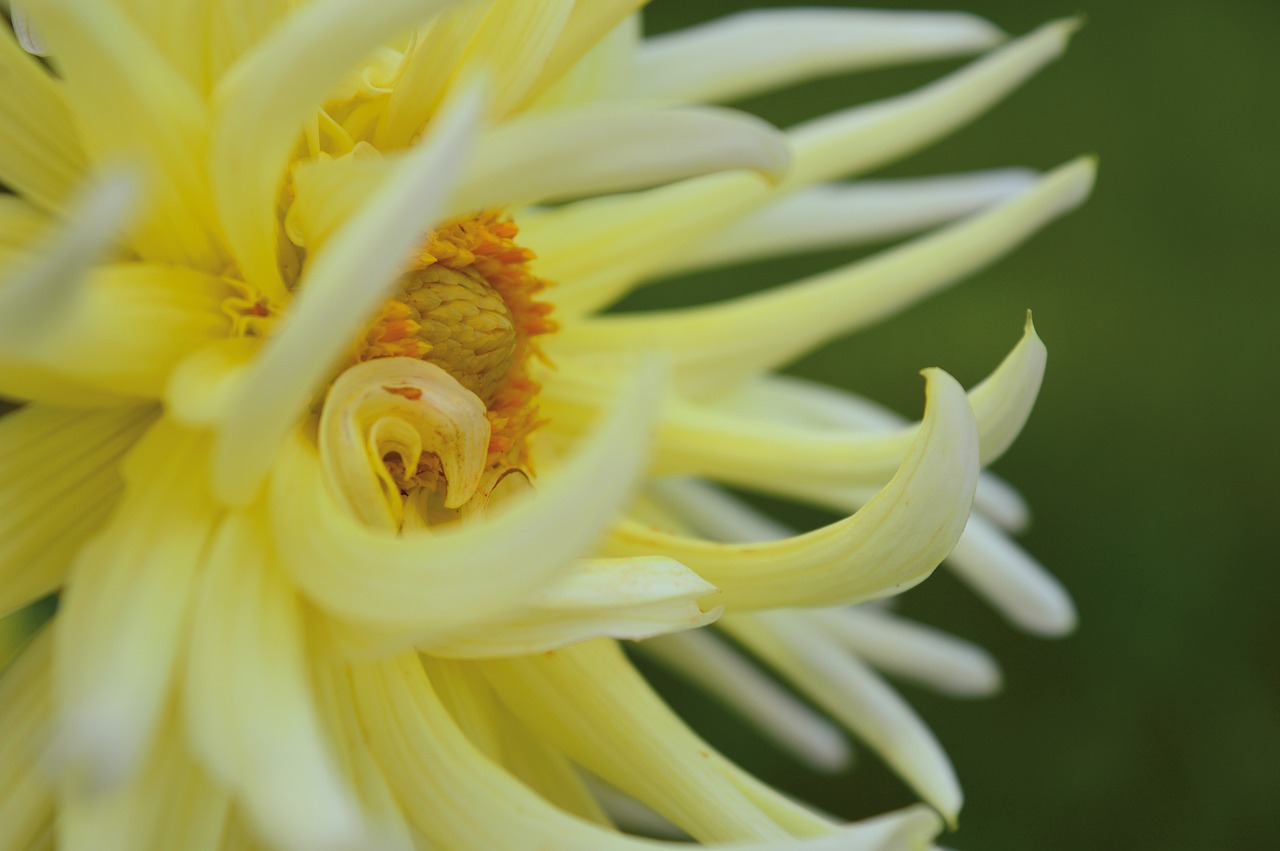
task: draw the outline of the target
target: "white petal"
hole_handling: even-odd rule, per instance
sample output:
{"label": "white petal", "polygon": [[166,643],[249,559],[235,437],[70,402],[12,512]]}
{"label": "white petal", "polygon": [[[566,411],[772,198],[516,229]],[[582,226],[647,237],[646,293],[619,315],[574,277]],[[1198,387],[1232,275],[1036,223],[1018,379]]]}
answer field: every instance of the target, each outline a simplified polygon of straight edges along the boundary
{"label": "white petal", "polygon": [[824,9],[769,9],[727,16],[706,24],[645,40],[637,62],[634,96],[689,101],[724,101],[778,88],[811,77],[909,62],[969,54],[991,47],[1004,35],[988,22],[967,14]]}
{"label": "white petal", "polygon": [[360,329],[394,286],[410,252],[439,216],[476,129],[482,102],[480,90],[474,87],[465,91],[441,116],[415,153],[390,175],[367,205],[349,220],[323,249],[310,259],[296,299],[278,335],[268,342],[237,395],[216,447],[213,470],[214,486],[221,500],[242,505],[251,500],[271,464],[282,441]]}
{"label": "white petal", "polygon": [[969,585],[1003,614],[1012,623],[1029,632],[1046,636],[1059,636],[1069,633],[1075,628],[1077,616],[1070,595],[1059,581],[1025,551],[989,522],[976,515],[971,517],[963,535],[949,558],[948,565]]}
{"label": "white petal", "polygon": [[844,609],[808,613],[808,620],[868,663],[890,674],[914,680],[954,696],[967,697],[988,695],[999,689],[1001,682],[1000,670],[992,656],[980,647],[935,629],[871,607],[853,607]]}
{"label": "white petal", "polygon": [[811,769],[824,772],[840,772],[848,766],[851,756],[849,745],[838,729],[764,674],[754,665],[707,631],[690,631],[661,637],[639,644],[638,652],[677,674],[700,691],[713,695],[727,707],[751,723]]}

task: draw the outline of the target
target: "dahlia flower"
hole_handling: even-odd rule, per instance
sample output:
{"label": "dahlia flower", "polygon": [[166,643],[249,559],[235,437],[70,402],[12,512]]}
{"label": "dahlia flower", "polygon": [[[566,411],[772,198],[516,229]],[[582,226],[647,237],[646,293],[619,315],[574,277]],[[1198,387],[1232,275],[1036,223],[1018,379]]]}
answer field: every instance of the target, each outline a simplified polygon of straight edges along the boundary
{"label": "dahlia flower", "polygon": [[[1031,325],[990,377],[967,392],[941,369],[926,369],[923,419],[907,423],[855,396],[776,373],[801,353],[898,310],[992,261],[1088,195],[1094,165],[1081,159],[1043,175],[1012,170],[879,183],[840,182],[912,152],[973,119],[1061,52],[1074,24],[1058,21],[1015,40],[969,15],[804,9],[744,14],[656,39],[640,39],[636,0],[9,0],[12,29],[0,42],[0,274],[0,395],[24,405],[0,420],[0,617],[57,593],[57,614],[25,644],[0,681],[0,849],[624,849],[660,844],[619,830],[629,817],[658,819],[699,841],[759,848],[890,848],[927,846],[962,805],[953,770],[933,736],[872,667],[962,694],[990,691],[999,675],[983,651],[868,604],[922,582],[945,558],[1019,625],[1050,634],[1071,628],[1071,605],[1059,586],[1005,536],[1026,520],[1016,493],[981,470],[1015,439],[1038,391],[1046,354]],[[813,765],[838,769],[846,755],[843,733],[760,672],[760,660],[882,755],[924,803],[863,822],[843,825],[774,791],[704,743],[649,687],[622,647],[692,678]],[[867,260],[720,304],[655,312],[608,312],[629,291],[681,272],[932,229]],[[920,90],[781,130],[719,103],[829,72],[979,52],[982,58]],[[840,511],[847,519],[795,536],[720,486],[775,494]]]}

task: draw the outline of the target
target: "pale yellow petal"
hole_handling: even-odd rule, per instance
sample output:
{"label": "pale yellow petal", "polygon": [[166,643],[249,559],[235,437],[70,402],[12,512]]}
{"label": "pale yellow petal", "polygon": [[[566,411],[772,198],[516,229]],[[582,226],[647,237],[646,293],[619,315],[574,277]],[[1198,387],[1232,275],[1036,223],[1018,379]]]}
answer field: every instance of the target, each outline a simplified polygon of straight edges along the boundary
{"label": "pale yellow petal", "polygon": [[477,128],[483,96],[478,86],[463,91],[435,124],[420,146],[386,178],[369,202],[346,222],[336,236],[310,258],[295,303],[277,335],[267,343],[237,391],[216,446],[213,469],[214,484],[221,500],[242,505],[252,501],[282,442],[373,313],[385,300],[406,265],[412,248],[424,238],[426,230],[439,218]]}
{"label": "pale yellow petal", "polygon": [[789,361],[836,336],[864,327],[978,270],[1014,248],[1042,226],[1082,203],[1093,185],[1094,161],[1082,158],[1050,173],[1032,188],[986,212],[860,262],[780,288],[708,306],[597,317],[568,327],[547,345],[549,354],[567,359],[598,353],[658,349],[672,354],[679,386],[694,392],[710,393]]}
{"label": "pale yellow petal", "polygon": [[972,54],[993,46],[1004,37],[992,24],[971,15],[956,13],[889,12],[852,9],[813,9],[766,9],[732,15],[646,40],[637,59],[632,94],[637,97],[707,102],[727,101],[786,86],[807,78],[911,62]]}
{"label": "pale yellow petal", "polygon": [[120,408],[87,411],[32,405],[0,417],[0,617],[61,588],[75,555],[103,524],[121,494],[118,461],[154,419],[150,408]]}
{"label": "pale yellow petal", "polygon": [[523,224],[524,237],[540,256],[538,273],[561,283],[555,298],[562,315],[587,313],[609,304],[683,251],[790,190],[868,171],[943,137],[980,115],[1062,51],[1075,22],[1057,22],[1013,42],[936,83],[903,96],[839,112],[790,129],[795,161],[782,186],[774,192],[742,174],[705,178],[646,193],[581,202],[553,211]]}
{"label": "pale yellow petal", "polygon": [[528,91],[529,99],[536,99],[577,67],[584,57],[612,33],[624,26],[624,22],[641,8],[648,0],[579,0],[574,7],[551,54],[546,60],[537,81]]}
{"label": "pale yellow petal", "polygon": [[187,722],[193,748],[218,778],[236,792],[239,803],[259,832],[273,846],[301,851],[350,848],[366,836],[355,797],[339,770],[322,728],[310,689],[301,611],[295,593],[273,557],[262,519],[246,514],[234,514],[225,519],[211,542],[199,591],[200,605],[195,609],[184,690]]}
{"label": "pale yellow petal", "polygon": [[[545,85],[540,81],[533,91],[537,94],[526,105],[526,112],[566,109],[613,101],[625,96],[630,84],[636,53],[641,40],[640,15],[634,14],[623,19],[553,83]],[[556,63],[576,18],[587,8],[603,5],[599,3],[577,3],[560,43],[549,64]]]}
{"label": "pale yellow petal", "polygon": [[272,514],[281,557],[301,589],[321,608],[342,618],[394,631],[403,640],[436,641],[520,608],[532,593],[571,568],[573,560],[588,550],[621,508],[641,470],[658,390],[657,373],[648,370],[630,379],[604,423],[561,468],[538,479],[538,493],[486,518],[484,523],[398,536],[364,526],[336,505],[324,486],[317,451],[298,436],[285,447],[271,490]]}
{"label": "pale yellow petal", "polygon": [[112,4],[70,0],[45,0],[29,10],[52,51],[52,59],[66,81],[67,100],[89,156],[95,167],[124,161],[141,172],[147,203],[131,232],[130,245],[143,259],[187,264],[214,272],[224,265],[212,212],[207,172],[202,166],[208,143],[207,114],[201,97],[132,21]]}
{"label": "pale yellow petal", "polygon": [[212,139],[209,166],[219,219],[244,277],[277,301],[288,300],[276,260],[277,226],[277,196],[286,175],[288,161],[307,121],[320,107],[327,93],[364,57],[393,36],[453,5],[457,0],[387,0],[373,4],[344,0],[318,0],[306,4],[247,53],[219,80],[212,96]]}
{"label": "pale yellow petal", "polygon": [[927,370],[927,409],[916,438],[896,474],[877,496],[850,517],[810,533],[782,540],[750,544],[724,544],[664,534],[632,522],[615,527],[603,547],[611,555],[654,553],[677,559],[722,590],[714,600],[731,612],[745,609],[828,605],[861,601],[899,592],[925,579],[955,545],[968,517],[978,471],[977,427],[963,392],[954,379],[939,370]]}
{"label": "pale yellow petal", "polygon": [[9,249],[25,249],[34,244],[50,230],[55,219],[27,200],[17,195],[3,194],[0,198],[0,248]]}
{"label": "pale yellow petal", "polygon": [[67,104],[64,84],[47,71],[36,58],[25,51],[7,29],[0,29],[0,139],[0,182],[45,211],[57,211],[86,170],[86,158]]}
{"label": "pale yellow petal", "polygon": [[1032,186],[1036,173],[1021,169],[1000,169],[991,171],[933,177],[823,184],[788,195],[670,259],[669,264],[658,270],[664,274],[747,263],[763,258],[839,248],[905,236],[965,216],[1007,199]]}
{"label": "pale yellow petal", "polygon": [[196,572],[217,515],[202,475],[208,451],[205,440],[162,419],[150,429],[121,465],[126,491],[104,532],[82,549],[71,570],[56,621],[55,687],[58,704],[57,735],[51,761],[68,780],[95,789],[111,788],[133,774],[157,731],[193,605]]}
{"label": "pale yellow petal", "polygon": [[680,563],[659,557],[639,556],[625,559],[599,559],[580,562],[567,575],[535,593],[527,605],[491,624],[482,624],[455,638],[421,645],[425,651],[435,655],[457,658],[480,658],[537,653],[598,637],[641,640],[660,634],[703,626],[715,619],[720,610],[703,611],[697,601],[717,590]]}
{"label": "pale yellow petal", "polygon": [[808,628],[800,613],[774,612],[726,618],[721,627],[810,698],[878,751],[887,762],[953,825],[962,804],[962,794],[953,769],[937,740],[908,704],[868,668],[820,633]]}

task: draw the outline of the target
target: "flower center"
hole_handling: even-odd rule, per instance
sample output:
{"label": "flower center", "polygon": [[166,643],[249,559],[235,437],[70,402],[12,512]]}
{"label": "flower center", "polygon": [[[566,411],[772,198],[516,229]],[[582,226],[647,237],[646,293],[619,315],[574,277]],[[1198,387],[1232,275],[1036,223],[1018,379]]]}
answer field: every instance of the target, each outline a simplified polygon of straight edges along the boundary
{"label": "flower center", "polygon": [[534,254],[513,242],[518,228],[495,211],[442,224],[426,239],[395,294],[357,343],[349,368],[332,387],[326,405],[326,419],[348,425],[325,431],[333,441],[344,442],[343,436],[363,432],[365,449],[351,456],[364,456],[381,485],[370,491],[371,481],[355,469],[343,469],[342,452],[332,452],[335,485],[340,483],[357,513],[371,520],[389,519],[396,526],[409,522],[399,499],[425,507],[461,508],[475,495],[486,501],[494,487],[513,470],[530,472],[526,438],[539,424],[536,402],[539,385],[529,376],[529,359],[540,354],[536,338],[556,328],[549,316],[551,305],[536,299],[547,284],[527,269]]}

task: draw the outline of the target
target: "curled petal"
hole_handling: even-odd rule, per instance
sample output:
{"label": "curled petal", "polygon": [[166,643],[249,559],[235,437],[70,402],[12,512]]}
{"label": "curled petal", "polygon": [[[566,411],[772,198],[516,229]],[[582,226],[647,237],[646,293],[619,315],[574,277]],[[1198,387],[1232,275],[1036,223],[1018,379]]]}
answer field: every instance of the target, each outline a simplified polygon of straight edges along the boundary
{"label": "curled petal", "polygon": [[396,632],[404,639],[428,642],[456,635],[474,624],[491,622],[505,612],[518,611],[531,595],[564,572],[591,547],[621,507],[641,469],[659,386],[659,374],[647,369],[621,385],[626,388],[603,424],[561,468],[540,478],[538,493],[486,518],[485,522],[399,536],[361,524],[336,503],[325,486],[317,452],[299,434],[287,445],[272,483],[271,506],[281,557],[302,590],[317,604],[338,617]]}
{"label": "curled petal", "polygon": [[475,494],[485,470],[490,434],[484,403],[440,367],[414,358],[382,358],[358,364],[344,371],[330,388],[320,420],[318,442],[327,485],[349,514],[370,526],[396,530],[401,526],[403,506],[400,488],[385,465],[387,456],[395,456],[406,471],[416,471],[424,456],[434,456],[440,467],[446,508],[460,508]]}
{"label": "curled petal", "polygon": [[664,534],[634,523],[623,523],[610,534],[604,549],[613,556],[646,553],[662,554],[688,565],[722,591],[715,599],[729,610],[824,605],[862,601],[899,592],[925,579],[955,545],[968,517],[978,471],[977,428],[961,387],[949,376],[937,369],[927,371],[927,412],[909,452],[891,481],[869,503],[847,519],[801,536],[755,544],[723,544]]}
{"label": "curled petal", "polygon": [[777,9],[742,13],[646,40],[638,57],[633,94],[639,97],[708,102],[732,100],[798,82],[809,77],[975,53],[997,44],[1004,35],[990,23],[966,14],[827,9]]}

